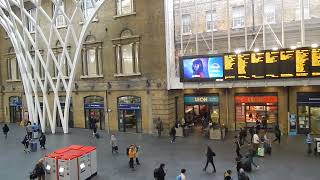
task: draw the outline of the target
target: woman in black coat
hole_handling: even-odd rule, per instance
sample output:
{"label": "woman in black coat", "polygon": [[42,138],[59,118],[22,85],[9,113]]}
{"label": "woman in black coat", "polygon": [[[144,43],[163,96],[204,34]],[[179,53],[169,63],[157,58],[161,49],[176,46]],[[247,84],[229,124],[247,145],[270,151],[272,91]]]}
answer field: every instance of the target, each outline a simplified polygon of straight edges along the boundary
{"label": "woman in black coat", "polygon": [[213,169],[214,174],[216,171],[215,165],[213,161],[213,156],[214,156],[216,155],[209,146],[207,146],[207,150],[206,154],[207,160],[205,167],[203,170],[204,171],[206,171],[208,164],[211,163],[213,167],[214,171]]}
{"label": "woman in black coat", "polygon": [[9,126],[8,128],[7,124],[4,124],[3,128],[3,132],[5,136],[5,138],[7,138],[7,134],[9,131]]}
{"label": "woman in black coat", "polygon": [[45,147],[46,141],[46,137],[44,133],[41,133],[41,135],[39,139],[40,144],[40,148],[47,149]]}

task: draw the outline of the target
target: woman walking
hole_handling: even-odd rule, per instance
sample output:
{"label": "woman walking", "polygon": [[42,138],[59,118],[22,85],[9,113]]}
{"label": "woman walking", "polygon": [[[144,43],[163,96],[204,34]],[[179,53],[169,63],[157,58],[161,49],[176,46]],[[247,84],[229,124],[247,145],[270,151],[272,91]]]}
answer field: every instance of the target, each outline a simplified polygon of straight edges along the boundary
{"label": "woman walking", "polygon": [[114,153],[118,153],[117,139],[116,138],[114,134],[112,134],[111,136],[110,143],[111,147],[112,145],[112,155]]}
{"label": "woman walking", "polygon": [[6,139],[7,137],[7,135],[9,131],[9,126],[8,128],[7,124],[4,124],[3,128],[3,132],[5,136]]}

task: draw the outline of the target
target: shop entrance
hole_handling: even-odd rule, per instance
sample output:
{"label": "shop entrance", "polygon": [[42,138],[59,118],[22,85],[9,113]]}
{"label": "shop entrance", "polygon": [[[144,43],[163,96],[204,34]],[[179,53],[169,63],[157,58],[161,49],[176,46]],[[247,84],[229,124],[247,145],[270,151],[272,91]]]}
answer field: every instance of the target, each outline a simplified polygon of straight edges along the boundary
{"label": "shop entrance", "polygon": [[141,101],[140,97],[132,96],[124,96],[118,98],[118,116],[119,120],[118,122],[119,126],[119,131],[124,132],[130,132],[141,133],[142,131],[141,111]]}
{"label": "shop entrance", "polygon": [[9,107],[10,119],[10,123],[20,123],[20,122],[22,119],[22,112],[21,108],[22,104],[21,98],[17,96],[14,96],[9,98]]}
{"label": "shop entrance", "polygon": [[275,127],[278,123],[278,99],[276,95],[270,95],[258,94],[256,95],[236,95],[235,97],[236,109],[236,129],[254,127],[256,126],[257,122],[261,122],[261,127],[263,127],[263,123],[265,122],[267,126],[267,129],[274,129]]}
{"label": "shop entrance", "polygon": [[184,117],[185,121],[185,129],[188,130],[188,129],[195,134],[202,134],[203,130],[207,128],[210,122],[211,123],[216,124],[220,124],[219,117],[219,106],[218,104],[219,100],[218,96],[193,96],[189,95],[191,96],[185,96],[184,99],[185,109],[184,107],[185,113]]}
{"label": "shop entrance", "polygon": [[90,126],[90,118],[94,120],[100,129],[103,130],[105,129],[105,125],[104,106],[104,98],[99,96],[89,96],[84,98],[85,119],[85,128],[87,128],[87,130]]}
{"label": "shop entrance", "polygon": [[312,134],[320,134],[320,95],[315,93],[299,93],[298,96],[298,133],[300,134],[304,134],[309,132]]}

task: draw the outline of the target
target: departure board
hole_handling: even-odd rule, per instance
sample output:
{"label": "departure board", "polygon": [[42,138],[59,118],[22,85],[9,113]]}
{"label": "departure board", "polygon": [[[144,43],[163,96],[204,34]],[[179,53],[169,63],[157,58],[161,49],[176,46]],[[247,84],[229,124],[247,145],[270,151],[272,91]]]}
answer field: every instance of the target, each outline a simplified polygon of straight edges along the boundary
{"label": "departure board", "polygon": [[296,77],[308,77],[309,75],[309,70],[311,59],[310,53],[310,49],[308,48],[305,48],[301,49],[297,49],[295,52],[296,58]]}
{"label": "departure board", "polygon": [[263,52],[252,52],[251,55],[251,78],[254,79],[261,79],[265,78],[265,53]]}
{"label": "departure board", "polygon": [[251,60],[251,53],[249,52],[243,52],[245,53],[238,54],[237,57],[238,62],[237,66],[238,72],[238,79],[250,79],[251,77],[250,67],[251,63],[250,58]]}
{"label": "departure board", "polygon": [[279,61],[280,55],[279,51],[266,51],[265,54],[265,77],[268,78],[278,78],[280,73],[279,72]]}
{"label": "departure board", "polygon": [[279,69],[280,73],[280,77],[283,78],[290,78],[295,77],[295,51],[293,50],[281,50],[280,53]]}
{"label": "departure board", "polygon": [[310,68],[311,76],[314,77],[320,76],[320,48],[315,48],[311,49],[311,64]]}
{"label": "departure board", "polygon": [[229,80],[236,79],[237,75],[237,55],[235,54],[225,54],[224,57],[224,76],[225,80]]}

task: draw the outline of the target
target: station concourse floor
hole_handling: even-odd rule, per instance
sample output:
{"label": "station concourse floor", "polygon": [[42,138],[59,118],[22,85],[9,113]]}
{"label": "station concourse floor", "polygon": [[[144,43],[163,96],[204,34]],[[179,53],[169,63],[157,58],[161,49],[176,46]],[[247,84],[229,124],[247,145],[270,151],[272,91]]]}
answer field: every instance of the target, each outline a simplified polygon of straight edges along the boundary
{"label": "station concourse floor", "polygon": [[[31,172],[37,160],[46,154],[63,147],[74,144],[96,146],[98,155],[98,175],[92,178],[94,180],[153,180],[153,169],[158,167],[160,163],[165,163],[167,171],[166,179],[174,180],[181,168],[187,169],[187,180],[210,180],[215,179],[219,180],[223,179],[223,174],[225,170],[230,169],[233,171],[233,179],[236,180],[235,155],[233,140],[233,135],[230,133],[224,141],[209,140],[203,137],[190,136],[185,138],[177,138],[177,143],[171,144],[169,137],[163,137],[159,138],[152,135],[125,133],[116,133],[120,153],[116,155],[112,155],[109,140],[109,135],[104,131],[98,131],[101,135],[101,139],[96,139],[92,137],[92,133],[87,129],[70,129],[70,134],[63,134],[61,131],[54,135],[47,133],[47,139],[46,150],[40,150],[38,145],[38,151],[27,154],[23,151],[23,146],[21,142],[25,133],[25,129],[14,124],[9,124],[10,131],[7,140],[1,132],[0,141],[0,180],[23,180],[28,179],[28,173]],[[255,158],[255,162],[261,167],[257,170],[253,170],[249,175],[251,180],[320,180],[320,157],[310,156],[306,154],[305,136],[288,137],[283,136],[281,145],[273,144],[272,155],[261,158]],[[137,167],[135,171],[130,170],[128,166],[128,159],[126,155],[126,147],[134,142],[141,146],[141,150],[140,157],[141,165]],[[210,145],[217,155],[214,160],[217,170],[216,174],[211,173],[213,167],[209,166],[206,173],[202,171],[206,161],[204,153],[206,144]],[[4,124],[0,124],[1,128]]]}

